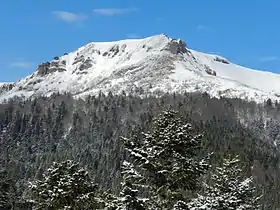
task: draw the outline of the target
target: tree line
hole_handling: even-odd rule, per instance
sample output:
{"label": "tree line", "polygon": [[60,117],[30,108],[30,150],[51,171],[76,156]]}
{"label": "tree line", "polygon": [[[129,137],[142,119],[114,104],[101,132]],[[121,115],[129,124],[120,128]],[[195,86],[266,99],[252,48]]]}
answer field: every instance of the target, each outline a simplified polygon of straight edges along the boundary
{"label": "tree line", "polygon": [[[193,94],[166,94],[161,97],[148,96],[140,97],[126,93],[116,96],[110,94],[106,95],[101,92],[96,96],[90,96],[84,99],[75,99],[69,94],[56,94],[48,98],[42,97],[23,101],[19,99],[15,99],[4,104],[0,104],[0,168],[4,192],[9,194],[8,206],[24,203],[24,198],[28,191],[29,182],[36,180],[43,180],[45,170],[51,167],[53,162],[61,163],[68,159],[78,163],[81,167],[87,169],[89,178],[98,184],[96,190],[110,191],[109,195],[120,196],[121,186],[123,179],[123,164],[125,160],[137,168],[136,164],[124,145],[121,136],[128,137],[136,142],[145,140],[141,132],[148,132],[153,125],[152,119],[164,110],[171,109],[178,111],[182,117],[182,122],[189,122],[192,126],[192,131],[204,135],[201,139],[201,149],[196,151],[198,158],[205,158],[205,154],[212,154],[209,163],[212,167],[202,176],[206,183],[210,184],[212,170],[222,166],[228,154],[237,155],[243,170],[239,172],[243,181],[252,174],[257,192],[262,191],[261,208],[266,209],[277,209],[280,205],[278,193],[280,185],[278,177],[279,172],[279,109],[277,104],[256,104],[252,102],[246,102],[239,99],[213,98],[206,94],[197,93]],[[189,190],[188,198],[195,198],[193,191]],[[142,193],[145,195],[149,193],[148,189]],[[202,185],[203,189],[208,189],[207,185]]]}
{"label": "tree line", "polygon": [[53,163],[52,167],[48,169],[44,176],[43,181],[36,181],[31,184],[30,189],[30,202],[34,205],[34,209],[101,209],[124,210],[167,209],[180,210],[187,209],[191,210],[206,209],[212,210],[225,209],[259,209],[259,202],[260,198],[257,194],[254,186],[252,177],[244,178],[240,175],[242,171],[238,158],[232,157],[224,159],[222,165],[213,170],[206,185],[202,178],[210,169],[209,161],[211,154],[207,154],[202,158],[197,156],[197,151],[202,149],[202,135],[193,133],[191,124],[182,122],[177,113],[171,109],[162,113],[159,117],[154,120],[152,132],[142,132],[143,139],[139,140],[135,135],[133,138],[121,138],[126,150],[129,154],[130,161],[124,160],[122,164],[122,180],[119,194],[113,194],[98,190],[95,183],[91,181],[86,170],[78,168],[78,165],[69,160],[61,163]]}

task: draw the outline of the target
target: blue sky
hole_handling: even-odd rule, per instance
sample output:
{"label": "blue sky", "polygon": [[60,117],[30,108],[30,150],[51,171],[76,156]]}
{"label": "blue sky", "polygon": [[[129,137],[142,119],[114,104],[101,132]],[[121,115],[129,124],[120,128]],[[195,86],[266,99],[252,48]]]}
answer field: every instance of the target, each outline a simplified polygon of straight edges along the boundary
{"label": "blue sky", "polygon": [[74,1],[62,0],[37,1],[33,0],[0,0],[0,7],[0,81],[14,81],[34,71],[38,63],[50,60],[55,56],[60,56],[65,52],[69,52],[91,41],[109,41],[130,38],[139,38],[164,33],[171,37],[184,39],[189,48],[205,52],[220,54],[235,63],[252,68],[265,70],[280,73],[280,54],[279,50],[280,30],[279,24],[280,16],[279,10],[280,6],[279,0],[237,0],[233,1],[215,0],[175,0],[171,1],[163,0],[85,0]]}

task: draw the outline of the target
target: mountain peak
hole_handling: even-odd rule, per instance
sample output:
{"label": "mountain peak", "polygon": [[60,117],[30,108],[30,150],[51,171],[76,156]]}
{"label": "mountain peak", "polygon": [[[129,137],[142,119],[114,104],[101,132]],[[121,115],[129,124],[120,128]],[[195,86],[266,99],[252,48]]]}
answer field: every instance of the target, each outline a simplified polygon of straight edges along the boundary
{"label": "mountain peak", "polygon": [[212,96],[218,97],[222,96],[229,97],[234,97],[257,101],[261,102],[267,98],[276,99],[280,99],[280,75],[249,69],[233,64],[226,59],[220,56],[202,53],[189,49],[183,40],[171,38],[164,34],[160,34],[142,39],[132,39],[110,42],[92,42],[60,57],[56,57],[51,61],[39,64],[34,73],[16,82],[11,89],[0,93],[0,101],[11,97],[18,96],[32,97],[38,95],[43,95],[48,96],[57,92],[70,92],[78,97],[83,97],[90,94],[97,94],[100,90],[106,93],[111,92],[118,94],[123,91],[132,92],[138,94],[160,94],[166,92],[183,92],[187,91],[192,92],[196,91],[207,92]]}

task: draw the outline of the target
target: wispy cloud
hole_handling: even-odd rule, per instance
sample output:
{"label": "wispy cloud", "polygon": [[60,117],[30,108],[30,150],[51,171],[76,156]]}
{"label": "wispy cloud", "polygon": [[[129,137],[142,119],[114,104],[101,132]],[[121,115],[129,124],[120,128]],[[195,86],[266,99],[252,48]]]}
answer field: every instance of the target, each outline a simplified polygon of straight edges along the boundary
{"label": "wispy cloud", "polygon": [[264,57],[263,57],[259,59],[261,63],[262,62],[269,62],[279,60],[279,58],[275,56],[266,56]]}
{"label": "wispy cloud", "polygon": [[103,8],[99,9],[93,9],[93,12],[98,15],[109,16],[121,15],[123,14],[135,12],[139,9],[136,8]]}
{"label": "wispy cloud", "polygon": [[197,25],[196,29],[199,30],[204,30],[208,28],[206,25],[200,24],[198,25]]}
{"label": "wispy cloud", "polygon": [[83,21],[88,18],[87,17],[85,14],[78,14],[65,11],[53,11],[52,14],[59,19],[66,22],[71,23],[79,22]]}
{"label": "wispy cloud", "polygon": [[11,68],[15,68],[28,69],[33,67],[33,63],[32,62],[22,61],[16,61],[9,64],[10,69]]}
{"label": "wispy cloud", "polygon": [[130,34],[126,36],[128,37],[126,38],[133,39],[137,39],[142,37],[136,34]]}

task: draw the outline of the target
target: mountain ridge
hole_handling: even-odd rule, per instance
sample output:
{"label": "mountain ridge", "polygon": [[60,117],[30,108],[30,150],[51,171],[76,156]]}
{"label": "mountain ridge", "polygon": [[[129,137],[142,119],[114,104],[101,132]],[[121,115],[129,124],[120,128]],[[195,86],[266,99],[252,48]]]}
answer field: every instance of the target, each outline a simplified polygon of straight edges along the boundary
{"label": "mountain ridge", "polygon": [[84,97],[87,95],[96,95],[100,91],[106,93],[111,92],[115,94],[119,94],[123,91],[139,94],[153,94],[158,95],[168,92],[206,92],[213,97],[222,97],[238,98],[260,102],[270,98],[274,100],[280,100],[280,75],[269,72],[260,71],[247,68],[234,64],[225,58],[217,55],[203,53],[192,50],[188,48],[183,40],[170,38],[163,34],[140,39],[132,39],[110,42],[92,42],[60,57],[55,57],[52,61],[39,64],[35,72],[28,76],[14,83],[13,88],[6,91],[0,92],[0,101],[14,97],[14,96],[35,97],[39,95],[49,96],[54,93],[61,92],[69,92],[78,97]]}

